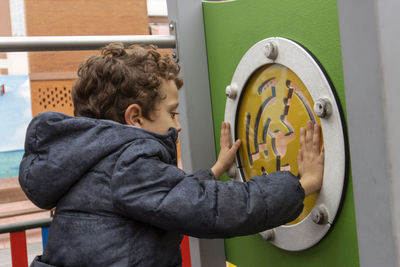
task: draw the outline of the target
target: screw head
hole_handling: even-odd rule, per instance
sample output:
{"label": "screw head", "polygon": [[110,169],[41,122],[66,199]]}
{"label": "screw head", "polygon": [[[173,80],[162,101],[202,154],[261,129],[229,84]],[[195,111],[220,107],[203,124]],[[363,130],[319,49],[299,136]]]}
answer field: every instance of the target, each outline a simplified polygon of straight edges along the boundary
{"label": "screw head", "polygon": [[320,206],[318,207],[314,207],[314,208],[311,213],[311,217],[314,223],[322,225],[322,224],[326,224],[328,221],[328,213],[325,207]]}
{"label": "screw head", "polygon": [[271,229],[260,233],[263,239],[267,241],[273,241],[275,237],[275,231],[272,229]]}
{"label": "screw head", "polygon": [[331,104],[329,100],[325,98],[319,98],[314,104],[314,111],[317,116],[321,118],[328,118],[331,114]]}
{"label": "screw head", "polygon": [[237,96],[238,89],[236,84],[234,83],[231,84],[226,87],[226,92],[225,92],[227,97],[231,99],[235,99]]}
{"label": "screw head", "polygon": [[264,50],[265,56],[270,59],[275,60],[277,58],[278,54],[278,49],[277,45],[273,42],[269,42],[265,44]]}
{"label": "screw head", "polygon": [[173,29],[175,28],[173,23],[169,23],[169,30],[171,31],[175,30]]}

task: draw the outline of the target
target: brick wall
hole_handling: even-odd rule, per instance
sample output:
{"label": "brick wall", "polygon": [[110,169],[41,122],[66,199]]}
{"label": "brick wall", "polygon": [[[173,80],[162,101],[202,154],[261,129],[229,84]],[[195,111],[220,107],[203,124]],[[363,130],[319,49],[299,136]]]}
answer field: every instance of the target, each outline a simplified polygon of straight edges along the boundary
{"label": "brick wall", "polygon": [[[135,35],[148,34],[148,21],[146,5],[146,0],[125,0],[121,1],[105,0],[56,0],[25,0],[26,24],[27,36],[57,36],[80,35]],[[29,57],[31,73],[44,72],[65,72],[70,71],[75,72],[81,60],[94,52],[62,52],[30,53]]]}
{"label": "brick wall", "polygon": [[[25,0],[26,28],[28,36],[53,36],[98,35],[145,35],[149,34],[149,20],[147,13],[146,0],[124,0],[120,1],[106,0]],[[70,84],[66,80],[73,80],[80,62],[92,54],[97,54],[97,51],[71,51],[69,52],[33,52],[29,53],[29,64],[31,79],[32,107],[40,107],[39,103],[34,102],[39,88],[51,88],[51,81],[63,80],[63,82]],[[45,109],[59,111],[51,105]],[[69,110],[62,112],[72,115],[72,106]],[[33,109],[33,116],[37,115],[37,110],[43,109]]]}

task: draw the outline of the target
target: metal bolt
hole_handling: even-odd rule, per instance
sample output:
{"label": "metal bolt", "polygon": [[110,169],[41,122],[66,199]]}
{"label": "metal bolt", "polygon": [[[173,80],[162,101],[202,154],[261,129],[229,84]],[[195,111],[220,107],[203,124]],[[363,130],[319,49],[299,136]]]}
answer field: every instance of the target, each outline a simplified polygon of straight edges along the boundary
{"label": "metal bolt", "polygon": [[326,224],[328,221],[328,213],[325,207],[321,206],[317,207],[314,207],[314,208],[311,213],[311,216],[314,223],[322,225],[322,224]]}
{"label": "metal bolt", "polygon": [[236,84],[233,83],[229,85],[226,88],[226,96],[231,99],[235,99],[237,95],[238,89]]}
{"label": "metal bolt", "polygon": [[170,31],[174,31],[174,27],[175,28],[173,23],[169,23],[169,29]]}
{"label": "metal bolt", "polygon": [[278,54],[278,48],[276,44],[272,42],[268,42],[265,46],[265,50],[264,52],[266,57],[270,59],[275,60],[277,58]]}
{"label": "metal bolt", "polygon": [[228,177],[235,179],[236,179],[237,172],[237,168],[235,163],[231,165],[229,169],[228,169],[226,173],[227,173]]}
{"label": "metal bolt", "polygon": [[172,58],[176,58],[177,56],[176,52],[174,51],[172,51],[171,54]]}
{"label": "metal bolt", "polygon": [[271,229],[260,233],[263,239],[267,241],[273,241],[275,237],[275,231],[272,229]]}
{"label": "metal bolt", "polygon": [[332,111],[331,104],[329,100],[325,98],[319,98],[314,104],[314,111],[317,116],[321,118],[327,118],[331,115]]}

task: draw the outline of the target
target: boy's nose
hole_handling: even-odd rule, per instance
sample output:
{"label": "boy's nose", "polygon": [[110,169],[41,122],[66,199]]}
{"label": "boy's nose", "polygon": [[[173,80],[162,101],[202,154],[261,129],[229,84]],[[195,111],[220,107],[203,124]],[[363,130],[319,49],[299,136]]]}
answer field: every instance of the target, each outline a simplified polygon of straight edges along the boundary
{"label": "boy's nose", "polygon": [[178,121],[177,124],[176,130],[179,132],[180,132],[182,128],[180,123]]}

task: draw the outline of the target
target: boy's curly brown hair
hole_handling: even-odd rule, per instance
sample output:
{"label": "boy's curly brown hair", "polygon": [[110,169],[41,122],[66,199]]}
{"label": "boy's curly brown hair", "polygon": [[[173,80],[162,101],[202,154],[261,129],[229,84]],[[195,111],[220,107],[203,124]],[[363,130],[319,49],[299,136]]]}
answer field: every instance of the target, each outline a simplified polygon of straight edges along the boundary
{"label": "boy's curly brown hair", "polygon": [[151,119],[150,115],[155,108],[155,104],[166,96],[160,95],[160,86],[163,80],[173,80],[178,89],[183,85],[182,79],[178,76],[180,68],[178,64],[174,63],[168,55],[161,55],[155,46],[144,46],[132,45],[125,49],[122,43],[112,43],[103,48],[100,55],[90,57],[81,64],[78,70],[78,78],[72,90],[72,96],[74,107],[74,115],[100,119],[109,119],[124,124],[125,122],[124,114],[128,106],[132,104],[137,104],[141,107],[143,116],[147,119]]}

